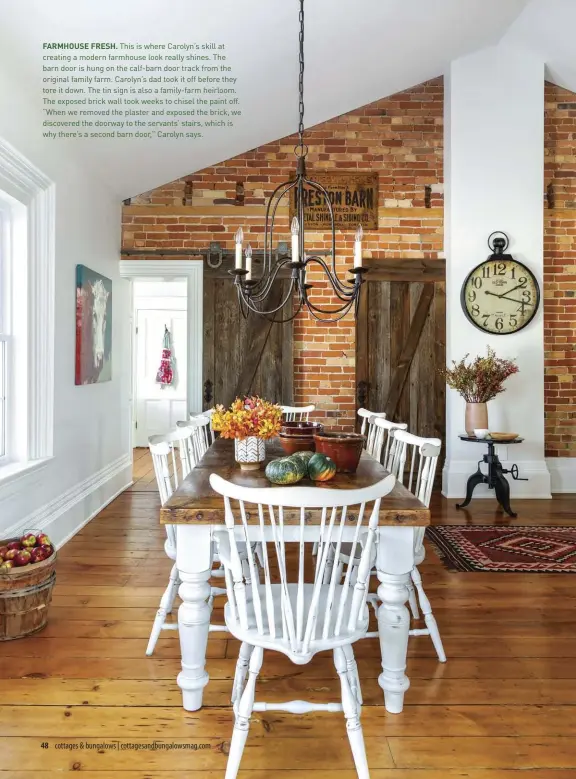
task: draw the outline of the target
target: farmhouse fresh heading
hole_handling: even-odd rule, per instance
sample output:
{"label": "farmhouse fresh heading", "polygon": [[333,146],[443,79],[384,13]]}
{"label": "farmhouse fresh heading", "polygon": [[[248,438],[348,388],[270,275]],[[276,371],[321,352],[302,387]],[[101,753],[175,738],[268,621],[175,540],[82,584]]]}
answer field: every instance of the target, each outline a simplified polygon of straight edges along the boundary
{"label": "farmhouse fresh heading", "polygon": [[186,43],[178,44],[128,44],[109,42],[91,42],[69,43],[63,43],[43,42],[43,49],[58,49],[62,50],[69,49],[77,50],[96,49],[106,50],[119,48],[124,49],[138,48],[151,49],[161,49],[190,51],[203,49],[206,50],[211,50],[216,48],[216,43],[210,43],[198,44],[194,43],[190,44]]}

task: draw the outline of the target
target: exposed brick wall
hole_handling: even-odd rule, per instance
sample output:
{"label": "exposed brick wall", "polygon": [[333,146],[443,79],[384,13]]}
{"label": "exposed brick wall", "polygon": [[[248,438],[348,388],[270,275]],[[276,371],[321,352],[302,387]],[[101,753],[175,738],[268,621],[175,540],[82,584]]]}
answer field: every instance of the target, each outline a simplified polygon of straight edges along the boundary
{"label": "exposed brick wall", "polygon": [[545,185],[552,184],[553,210],[545,206],[544,281],[545,394],[546,456],[576,457],[576,94],[547,82],[545,93]]}
{"label": "exposed brick wall", "polygon": [[[379,175],[379,204],[381,209],[400,208],[399,217],[382,212],[377,231],[365,231],[365,257],[437,257],[443,248],[442,219],[432,212],[430,216],[406,217],[405,208],[423,208],[425,204],[425,185],[432,186],[429,204],[432,208],[442,207],[443,155],[443,79],[436,79],[311,128],[306,134],[309,169],[376,171]],[[262,216],[234,215],[234,205],[263,206],[274,188],[293,174],[295,136],[289,136],[131,199],[133,204],[166,206],[166,212],[135,215],[125,208],[123,223],[123,247],[133,249],[206,249],[210,240],[217,240],[232,250],[234,232],[242,224],[246,243],[261,249],[265,223]],[[305,313],[295,320],[295,403],[314,402],[330,418],[330,425],[346,429],[354,425],[355,363],[355,328],[353,316],[349,316],[337,324],[318,324]],[[340,274],[351,263],[354,232],[337,233]],[[230,216],[199,216],[176,212],[183,205],[201,206],[230,205]],[[328,233],[307,233],[309,251],[329,249]],[[328,289],[320,287],[321,273],[311,272],[308,280],[318,283],[317,299],[328,306],[333,302]],[[288,240],[290,229],[285,215],[278,220],[279,239]]]}

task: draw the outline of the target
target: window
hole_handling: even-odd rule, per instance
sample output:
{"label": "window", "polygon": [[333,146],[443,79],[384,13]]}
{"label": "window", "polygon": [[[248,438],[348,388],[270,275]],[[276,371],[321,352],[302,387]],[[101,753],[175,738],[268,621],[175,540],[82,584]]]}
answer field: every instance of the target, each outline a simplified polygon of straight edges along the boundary
{"label": "window", "polygon": [[28,374],[27,352],[28,348],[28,279],[27,268],[28,246],[28,209],[19,200],[0,189],[0,479],[4,471],[4,466],[27,463],[30,458],[25,441],[27,435],[28,411],[26,402]]}
{"label": "window", "polygon": [[9,276],[9,260],[10,246],[9,242],[10,226],[10,211],[5,205],[5,197],[0,197],[0,463],[7,457],[7,387],[8,381],[7,364],[9,349],[9,287],[10,283]]}
{"label": "window", "polygon": [[53,183],[27,159],[0,138],[0,499],[6,483],[30,470],[41,466],[52,456],[54,385],[54,232],[55,216]]}

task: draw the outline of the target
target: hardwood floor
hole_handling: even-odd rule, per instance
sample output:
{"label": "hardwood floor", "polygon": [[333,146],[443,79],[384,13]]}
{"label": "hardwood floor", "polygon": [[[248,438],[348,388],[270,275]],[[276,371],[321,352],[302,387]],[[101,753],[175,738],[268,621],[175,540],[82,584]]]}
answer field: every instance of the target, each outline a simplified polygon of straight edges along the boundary
{"label": "hardwood floor", "polygon": [[[195,713],[184,712],[175,679],[179,670],[177,633],[164,632],[151,659],[144,654],[155,611],[171,566],[163,551],[163,530],[157,522],[159,499],[153,491],[129,491],[119,497],[60,551],[57,580],[48,627],[36,637],[0,644],[0,777],[31,779],[54,773],[76,771],[84,779],[222,779],[233,722],[229,699],[238,645],[223,634],[210,634],[205,708]],[[372,779],[567,779],[576,775],[576,575],[549,575],[448,573],[430,551],[421,571],[437,617],[448,658],[446,666],[437,663],[429,637],[411,638],[408,672],[412,680],[402,715],[386,714],[377,680],[380,669],[378,641],[368,639],[356,646],[365,703],[362,718]],[[241,779],[354,779],[343,716],[325,713],[297,716],[274,712],[254,715],[240,774]],[[266,653],[257,692],[260,701],[305,698],[318,701],[338,701],[338,682],[330,656],[318,656],[309,666],[297,667],[276,654]],[[576,524],[576,496],[565,496],[549,501],[515,501],[519,524]],[[436,497],[432,505],[435,523],[509,523],[490,500],[472,502],[469,512],[456,512],[452,503]],[[221,602],[216,601],[215,619],[221,616]]]}
{"label": "hardwood floor", "polygon": [[139,447],[133,449],[133,483],[128,491],[131,492],[150,492],[157,493],[157,488],[153,465],[149,449],[144,447]]}

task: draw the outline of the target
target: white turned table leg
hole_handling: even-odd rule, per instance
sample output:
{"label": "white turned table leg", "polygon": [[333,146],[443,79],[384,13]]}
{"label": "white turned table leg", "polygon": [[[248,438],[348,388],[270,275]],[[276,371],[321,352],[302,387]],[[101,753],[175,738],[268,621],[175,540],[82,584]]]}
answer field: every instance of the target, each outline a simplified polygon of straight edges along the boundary
{"label": "white turned table leg", "polygon": [[202,707],[203,690],[209,680],[205,667],[206,653],[211,613],[211,606],[208,601],[211,594],[209,579],[211,575],[212,554],[210,526],[204,525],[193,526],[187,525],[177,525],[177,564],[181,581],[179,592],[182,602],[178,611],[179,636],[181,651],[182,669],[177,678],[177,682],[182,691],[184,710],[195,711]]}
{"label": "white turned table leg", "polygon": [[409,680],[405,673],[410,623],[410,616],[406,604],[409,595],[407,586],[410,581],[410,573],[414,564],[414,538],[413,529],[408,527],[386,527],[379,528],[379,536],[377,562],[377,575],[380,582],[378,593],[381,604],[378,613],[378,628],[380,639],[383,670],[378,681],[383,690],[386,710],[392,713],[399,713],[403,710],[404,693],[409,687]]}

